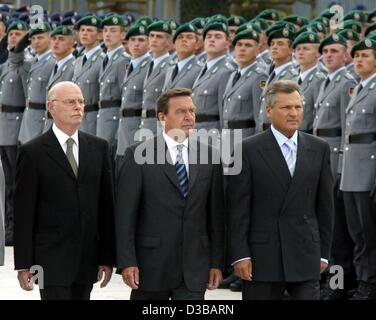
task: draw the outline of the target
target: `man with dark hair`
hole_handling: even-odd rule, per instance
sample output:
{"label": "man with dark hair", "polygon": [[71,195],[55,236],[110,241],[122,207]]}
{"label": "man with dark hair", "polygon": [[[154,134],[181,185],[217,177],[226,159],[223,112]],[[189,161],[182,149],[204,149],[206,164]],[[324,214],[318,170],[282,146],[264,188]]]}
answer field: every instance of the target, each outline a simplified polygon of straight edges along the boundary
{"label": "man with dark hair", "polygon": [[236,272],[243,280],[243,299],[281,299],[285,288],[292,299],[319,299],[320,293],[319,281],[321,272],[326,268],[330,252],[333,221],[333,201],[332,178],[330,170],[330,152],[328,144],[320,139],[298,131],[303,115],[302,93],[298,85],[291,81],[277,81],[269,86],[265,95],[268,116],[272,123],[270,128],[262,133],[246,139],[242,144],[235,147],[234,156],[242,155],[242,170],[240,174],[229,176],[228,198],[229,218],[229,258]]}
{"label": "man with dark hair", "polygon": [[[131,299],[136,300],[176,299],[203,300],[206,289],[212,290],[217,288],[222,279],[221,271],[224,265],[224,224],[222,167],[219,159],[212,148],[196,141],[189,137],[195,125],[195,107],[192,100],[190,89],[176,88],[165,91],[158,99],[156,113],[164,128],[161,134],[140,144],[134,145],[127,149],[123,158],[119,159],[119,173],[117,179],[117,204],[116,219],[117,263],[125,283],[132,288]],[[144,156],[146,150],[146,163]]]}

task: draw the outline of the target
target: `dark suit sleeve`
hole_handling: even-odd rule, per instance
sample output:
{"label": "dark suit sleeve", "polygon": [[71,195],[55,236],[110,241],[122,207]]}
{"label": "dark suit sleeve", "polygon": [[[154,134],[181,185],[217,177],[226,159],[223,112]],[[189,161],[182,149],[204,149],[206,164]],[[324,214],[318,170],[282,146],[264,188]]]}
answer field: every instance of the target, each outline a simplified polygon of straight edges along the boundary
{"label": "dark suit sleeve", "polygon": [[333,189],[333,178],[331,173],[330,160],[330,149],[328,144],[326,144],[324,154],[322,160],[321,172],[317,189],[316,200],[316,210],[317,218],[319,229],[321,245],[321,257],[329,260],[333,229],[334,225],[334,212]]}
{"label": "dark suit sleeve", "polygon": [[115,239],[114,216],[114,197],[112,175],[109,147],[107,142],[102,146],[103,162],[100,192],[99,207],[99,223],[98,227],[99,233],[99,265],[106,265],[111,266],[115,264]]}
{"label": "dark suit sleeve", "polygon": [[250,165],[246,153],[246,144],[235,146],[235,155],[239,155],[239,147],[242,147],[242,169],[240,173],[236,175],[230,175],[228,178],[228,190],[227,194],[228,204],[228,255],[230,264],[242,258],[251,257],[248,240],[251,212],[252,190],[252,178]]}
{"label": "dark suit sleeve", "polygon": [[116,211],[115,219],[116,223],[117,262],[117,266],[120,270],[126,267],[134,266],[138,266],[135,247],[135,234],[137,218],[141,199],[142,187],[142,177],[141,166],[135,162],[133,149],[128,148],[123,157],[119,158],[119,168],[117,180],[117,188]]}
{"label": "dark suit sleeve", "polygon": [[29,269],[34,263],[33,255],[34,257],[33,245],[34,241],[33,234],[35,222],[38,188],[38,178],[37,169],[32,158],[24,147],[20,147],[16,167],[15,188],[13,204],[14,206],[14,251],[15,269]]}

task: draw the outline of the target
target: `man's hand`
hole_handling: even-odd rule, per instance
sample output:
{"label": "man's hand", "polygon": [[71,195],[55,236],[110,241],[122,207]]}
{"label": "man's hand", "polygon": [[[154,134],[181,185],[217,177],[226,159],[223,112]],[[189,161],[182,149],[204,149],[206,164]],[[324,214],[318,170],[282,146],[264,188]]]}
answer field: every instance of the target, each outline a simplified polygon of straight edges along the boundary
{"label": "man's hand", "polygon": [[221,270],[219,269],[212,268],[209,272],[209,282],[207,286],[208,290],[212,290],[217,289],[219,285],[222,281],[223,279]]}
{"label": "man's hand", "polygon": [[110,280],[111,279],[113,270],[111,266],[99,266],[98,269],[98,274],[97,278],[99,282],[103,277],[103,280],[101,284],[100,283],[100,288],[102,288],[106,287]]}
{"label": "man's hand", "polygon": [[124,283],[133,289],[138,289],[139,281],[139,271],[138,267],[126,267],[128,268],[124,268],[121,273]]}
{"label": "man's hand", "polygon": [[33,275],[29,270],[25,270],[21,271],[18,271],[18,276],[17,276],[20,286],[23,290],[30,291],[32,291],[34,288],[33,284],[31,280],[31,279]]}
{"label": "man's hand", "polygon": [[26,48],[30,45],[31,41],[29,38],[29,33],[26,33],[20,40],[16,45],[14,49],[14,52],[17,53],[23,52],[25,48]]}
{"label": "man's hand", "polygon": [[236,275],[238,275],[241,279],[249,281],[252,281],[252,263],[250,259],[246,259],[238,262],[234,265],[234,270]]}
{"label": "man's hand", "polygon": [[321,261],[320,264],[320,273],[324,272],[328,266],[329,265],[325,262]]}

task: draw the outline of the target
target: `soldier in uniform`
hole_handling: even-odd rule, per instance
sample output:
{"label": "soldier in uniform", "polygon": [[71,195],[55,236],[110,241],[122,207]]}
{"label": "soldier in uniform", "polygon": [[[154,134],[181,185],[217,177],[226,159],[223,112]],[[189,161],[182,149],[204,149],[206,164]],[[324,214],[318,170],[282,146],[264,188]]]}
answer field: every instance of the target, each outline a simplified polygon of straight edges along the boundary
{"label": "soldier in uniform", "polygon": [[30,68],[27,80],[27,95],[26,108],[24,112],[18,140],[22,145],[38,136],[43,132],[45,121],[46,112],[47,88],[49,77],[55,65],[55,60],[52,55],[50,48],[50,38],[51,26],[47,23],[42,23],[39,28],[34,28],[29,31],[28,37],[31,38],[31,46],[35,52],[36,56],[33,61]]}
{"label": "soldier in uniform", "polygon": [[[350,237],[346,223],[342,196],[338,189],[339,183],[341,163],[341,153],[343,141],[343,135],[345,127],[345,110],[350,100],[353,89],[356,84],[355,80],[346,69],[345,64],[345,59],[347,54],[346,41],[344,37],[333,33],[321,42],[319,51],[323,56],[324,63],[328,70],[328,75],[322,84],[315,105],[316,113],[313,125],[313,134],[322,138],[328,142],[331,150],[331,169],[335,184],[333,187],[336,195],[335,204],[335,221],[331,254],[329,263],[333,265],[339,265],[343,267],[345,280],[345,290],[331,290],[329,286],[324,285],[320,299],[329,300],[345,299],[348,291],[354,284],[353,255],[354,245]],[[330,281],[329,274],[326,281],[328,285]]]}
{"label": "soldier in uniform", "polygon": [[298,83],[301,87],[304,96],[303,115],[303,119],[299,130],[312,134],[314,111],[314,105],[322,83],[325,79],[325,74],[320,71],[318,65],[318,60],[320,56],[318,50],[320,43],[320,39],[316,33],[310,32],[303,32],[293,41],[293,48],[295,51],[295,56],[299,65],[300,74],[299,74]]}
{"label": "soldier in uniform", "polygon": [[231,41],[230,49],[230,53],[233,58],[234,58],[234,48],[232,45],[236,33],[240,25],[242,25],[246,23],[246,19],[244,17],[240,16],[232,16],[227,19],[227,22],[229,31],[230,43]]}
{"label": "soldier in uniform", "polygon": [[128,43],[128,47],[132,58],[128,67],[122,86],[122,98],[120,114],[120,118],[118,132],[118,142],[116,156],[123,156],[126,148],[137,141],[136,133],[139,128],[141,120],[141,108],[143,96],[143,83],[148,70],[148,67],[151,60],[151,56],[148,52],[149,48],[148,44],[147,27],[142,24],[135,24],[130,28],[126,34],[126,39]]}
{"label": "soldier in uniform", "polygon": [[259,52],[258,58],[264,59],[263,60],[268,67],[272,64],[272,60],[271,60],[268,46],[267,41],[266,30],[267,30],[269,26],[266,20],[261,18],[255,18],[250,21],[253,25],[254,25],[258,26],[261,30],[259,36],[260,37],[259,44],[259,48],[260,54]]}
{"label": "soldier in uniform", "polygon": [[121,105],[122,89],[122,85],[125,75],[127,67],[130,61],[130,56],[124,50],[122,42],[125,37],[125,26],[124,19],[121,15],[114,14],[104,19],[102,23],[103,35],[104,42],[108,50],[106,54],[103,54],[103,62],[99,79],[100,86],[99,101],[99,109],[97,117],[97,136],[108,141],[112,150],[113,161],[115,158],[117,139],[117,133],[119,121],[119,113]]}
{"label": "soldier in uniform", "polygon": [[198,40],[197,42],[197,46],[195,51],[196,57],[202,64],[206,63],[207,57],[207,53],[205,52],[204,45],[203,34],[203,30],[206,24],[206,22],[205,18],[197,17],[191,21],[191,25],[192,24],[196,27],[197,31]]}
{"label": "soldier in uniform", "polygon": [[200,72],[202,67],[202,65],[197,59],[195,55],[195,48],[197,44],[197,30],[191,23],[187,23],[180,26],[176,31],[173,38],[177,54],[177,62],[174,66],[170,66],[167,71],[165,81],[163,88],[163,92],[172,88],[179,87],[187,88],[191,89],[195,80]]}
{"label": "soldier in uniform", "polygon": [[357,73],[356,74],[351,54],[352,47],[356,44],[356,43],[360,41],[360,34],[355,31],[347,29],[344,29],[336,34],[341,35],[346,39],[348,55],[346,56],[346,60],[345,62],[347,71],[353,76],[357,83],[360,79]]}
{"label": "soldier in uniform", "polygon": [[80,41],[84,47],[83,55],[76,60],[72,81],[76,83],[80,88],[85,100],[85,106],[83,118],[80,126],[80,130],[89,134],[96,135],[97,116],[98,111],[99,91],[99,84],[98,79],[103,62],[101,54],[103,53],[100,45],[101,35],[101,25],[102,21],[97,17],[90,15],[79,20],[76,27],[78,28]]}
{"label": "soldier in uniform", "polygon": [[351,53],[354,59],[355,69],[361,80],[359,84],[355,89],[349,104],[346,109],[345,141],[343,155],[343,162],[340,188],[343,192],[346,215],[350,234],[355,244],[354,261],[357,278],[359,285],[352,299],[361,300],[376,300],[376,294],[376,188],[376,59],[376,41],[366,38],[354,46]]}
{"label": "soldier in uniform", "polygon": [[5,239],[6,245],[13,245],[13,187],[19,131],[25,106],[26,86],[26,80],[30,65],[24,61],[24,45],[21,46],[21,40],[24,40],[28,30],[26,22],[16,21],[7,26],[7,36],[9,51],[8,61],[0,66],[0,154],[2,161],[4,171],[6,186],[5,225]]}
{"label": "soldier in uniform", "polygon": [[149,45],[152,56],[152,61],[150,62],[143,86],[143,96],[141,122],[140,128],[145,130],[141,130],[141,137],[149,137],[151,133],[156,134],[160,127],[157,124],[157,120],[155,110],[155,104],[162,91],[165,80],[167,70],[170,65],[172,65],[171,58],[168,52],[169,45],[172,40],[171,38],[172,30],[170,24],[163,21],[157,21],[148,26],[148,33]]}

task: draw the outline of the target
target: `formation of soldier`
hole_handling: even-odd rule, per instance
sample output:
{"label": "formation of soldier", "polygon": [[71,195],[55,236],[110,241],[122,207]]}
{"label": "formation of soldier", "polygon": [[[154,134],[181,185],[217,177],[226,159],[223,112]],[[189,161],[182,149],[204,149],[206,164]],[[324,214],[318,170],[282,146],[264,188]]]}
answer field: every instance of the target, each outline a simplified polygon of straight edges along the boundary
{"label": "formation of soldier", "polygon": [[293,15],[282,18],[277,10],[267,9],[248,22],[241,16],[226,17],[220,14],[205,18],[199,17],[180,25],[172,20],[158,20],[145,16],[133,21],[130,17],[112,13],[104,16],[89,14],[79,17],[73,12],[45,16],[43,21],[29,25],[29,14],[0,12],[0,139],[0,150],[7,183],[6,217],[7,243],[12,244],[12,184],[16,162],[17,146],[28,142],[50,128],[52,120],[46,108],[47,92],[55,84],[61,81],[74,81],[81,89],[85,99],[85,112],[81,130],[105,139],[110,143],[114,161],[116,156],[123,155],[128,146],[141,139],[157,133],[161,128],[156,118],[155,103],[161,92],[170,88],[183,87],[192,89],[196,110],[196,128],[211,131],[216,135],[233,135],[235,129],[241,129],[243,138],[268,129],[270,125],[263,96],[268,85],[278,80],[294,80],[300,85],[304,93],[304,121],[300,130],[324,138],[331,147],[332,174],[336,179],[336,215],[331,264],[344,267],[345,289],[333,291],[328,286],[330,275],[323,287],[323,297],[329,299],[343,299],[359,280],[362,285],[357,297],[376,297],[376,145],[376,9],[368,12],[353,10],[345,14],[343,23],[332,24],[335,11],[327,9],[311,20],[304,17]]}

